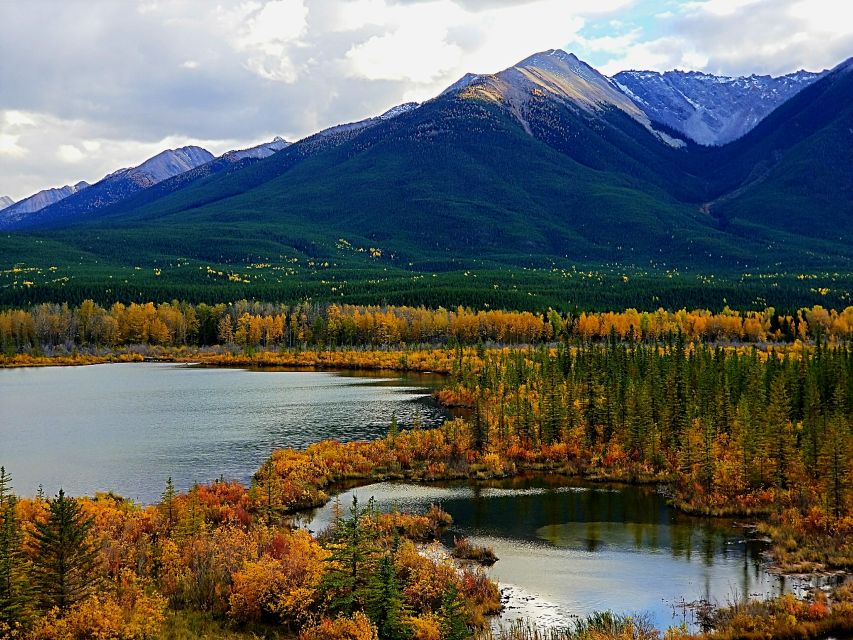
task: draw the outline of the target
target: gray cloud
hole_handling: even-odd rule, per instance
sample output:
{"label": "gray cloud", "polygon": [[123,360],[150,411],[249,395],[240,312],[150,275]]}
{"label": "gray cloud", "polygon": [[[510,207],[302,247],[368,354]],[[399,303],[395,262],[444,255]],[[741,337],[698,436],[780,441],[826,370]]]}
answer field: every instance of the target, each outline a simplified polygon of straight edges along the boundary
{"label": "gray cloud", "polygon": [[[558,46],[584,50],[579,31],[586,24],[608,24],[625,10],[644,6],[635,0],[352,0],[337,2],[302,0],[221,0],[219,4],[187,0],[147,0],[136,4],[106,0],[31,0],[20,2],[0,0],[0,193],[19,198],[40,189],[85,179],[92,181],[121,166],[136,164],[164,147],[198,142],[216,153],[281,135],[294,139],[333,124],[374,115],[401,101],[430,97],[467,71],[483,72],[501,69],[537,50]],[[804,0],[762,0],[724,15],[708,13],[703,2],[692,2],[663,21],[667,37],[644,41],[641,28],[632,44],[602,50],[614,66],[698,66],[721,73],[786,72],[797,68],[830,66],[853,52],[853,26],[826,34],[823,24],[797,18],[795,7]],[[747,0],[709,0],[736,4]],[[829,6],[831,0],[808,0]]]}

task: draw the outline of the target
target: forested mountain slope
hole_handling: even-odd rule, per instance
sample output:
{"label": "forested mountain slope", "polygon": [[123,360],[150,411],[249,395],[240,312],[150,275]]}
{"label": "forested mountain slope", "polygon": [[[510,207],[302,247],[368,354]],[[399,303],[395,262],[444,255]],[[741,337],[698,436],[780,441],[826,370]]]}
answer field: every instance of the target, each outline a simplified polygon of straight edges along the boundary
{"label": "forested mountain slope", "polygon": [[[850,235],[852,72],[844,64],[790,99],[740,140],[718,148],[702,147],[650,118],[612,81],[566,52],[547,50],[494,75],[469,76],[434,99],[419,105],[404,105],[383,116],[329,129],[292,144],[265,159],[218,160],[161,182],[99,212],[90,219],[44,223],[25,235],[0,236],[0,246],[13,264],[32,258],[33,241],[54,243],[56,254],[80,255],[102,265],[161,265],[197,261],[221,265],[282,264],[296,256],[313,264],[350,265],[363,277],[389,269],[413,273],[574,265],[687,270],[729,275],[757,270],[815,270],[849,273],[853,259]],[[357,252],[373,257],[366,264]]]}

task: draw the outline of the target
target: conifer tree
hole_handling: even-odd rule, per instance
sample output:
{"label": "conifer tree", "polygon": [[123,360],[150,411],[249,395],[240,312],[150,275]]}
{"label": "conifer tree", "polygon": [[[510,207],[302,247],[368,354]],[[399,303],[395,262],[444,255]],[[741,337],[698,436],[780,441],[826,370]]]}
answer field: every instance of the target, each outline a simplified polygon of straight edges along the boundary
{"label": "conifer tree", "polygon": [[795,447],[795,437],[790,419],[790,403],[785,381],[782,375],[777,375],[772,383],[767,412],[767,427],[769,446],[769,453],[773,463],[774,474],[773,483],[777,488],[784,489],[788,488],[790,468],[793,462]]}
{"label": "conifer tree", "polygon": [[164,491],[162,495],[161,507],[163,512],[170,527],[174,525],[177,517],[175,504],[176,492],[171,476],[169,476],[166,483]]}
{"label": "conifer tree", "polygon": [[27,598],[27,591],[24,573],[24,559],[21,547],[21,531],[16,512],[17,504],[16,498],[12,492],[11,477],[6,471],[4,467],[0,466],[0,622],[10,626],[24,621]]}
{"label": "conifer tree", "polygon": [[389,425],[388,434],[389,439],[393,442],[399,434],[400,431],[398,422],[396,417],[396,413],[392,411],[391,421]]}
{"label": "conifer tree", "polygon": [[370,576],[376,571],[376,556],[378,551],[374,546],[365,522],[373,516],[375,510],[372,498],[364,509],[359,507],[357,497],[354,496],[349,516],[338,520],[333,528],[331,554],[327,560],[329,564],[320,584],[320,591],[329,595],[329,608],[330,612],[348,616],[357,610],[362,609],[370,596]]}
{"label": "conifer tree", "polygon": [[441,621],[440,627],[442,640],[467,640],[470,636],[470,632],[466,623],[463,606],[460,601],[458,587],[454,584],[450,584],[442,594],[440,611],[439,613]]}
{"label": "conifer tree", "polygon": [[851,460],[850,429],[844,416],[835,411],[828,422],[823,446],[819,460],[820,471],[826,492],[828,510],[836,520],[841,518],[846,509]]}
{"label": "conifer tree", "polygon": [[33,577],[40,603],[45,608],[57,607],[61,610],[65,610],[88,595],[97,583],[97,573],[95,569],[98,561],[98,552],[90,538],[94,520],[84,514],[80,505],[75,499],[67,497],[61,488],[58,495],[48,502],[49,511],[47,521],[36,523],[33,535],[36,551],[33,561]]}
{"label": "conifer tree", "polygon": [[174,535],[179,539],[195,538],[204,533],[206,526],[206,522],[204,513],[198,498],[198,484],[194,484],[189,492],[185,511],[178,520],[175,529]]}
{"label": "conifer tree", "polygon": [[380,640],[406,640],[411,637],[411,630],[405,623],[405,619],[408,615],[402,595],[394,564],[394,556],[400,539],[395,538],[392,550],[380,559],[377,570],[371,579],[370,592],[367,607],[367,613],[376,626]]}

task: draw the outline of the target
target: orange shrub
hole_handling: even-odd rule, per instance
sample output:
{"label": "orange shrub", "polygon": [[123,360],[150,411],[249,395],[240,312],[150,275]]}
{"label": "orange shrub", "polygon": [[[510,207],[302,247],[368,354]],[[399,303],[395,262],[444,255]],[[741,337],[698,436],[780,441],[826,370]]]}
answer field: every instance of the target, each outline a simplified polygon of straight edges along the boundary
{"label": "orange shrub", "polygon": [[339,617],[334,619],[324,618],[316,625],[302,630],[299,635],[299,640],[377,640],[378,636],[376,628],[368,618],[362,613],[358,612],[351,617]]}

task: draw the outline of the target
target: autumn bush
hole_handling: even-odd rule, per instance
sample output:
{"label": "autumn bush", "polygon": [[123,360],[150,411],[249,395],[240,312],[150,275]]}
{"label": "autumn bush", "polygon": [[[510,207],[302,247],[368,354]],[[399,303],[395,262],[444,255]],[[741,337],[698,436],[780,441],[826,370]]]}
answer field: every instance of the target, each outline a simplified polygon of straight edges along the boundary
{"label": "autumn bush", "polygon": [[465,560],[470,560],[481,564],[487,566],[494,564],[498,559],[493,549],[480,545],[476,545],[466,538],[454,538],[454,546],[451,553],[454,558]]}
{"label": "autumn bush", "polygon": [[299,635],[299,640],[377,640],[378,636],[376,628],[370,620],[362,613],[356,613],[351,617],[339,617],[332,619],[324,618],[317,624],[302,630]]}
{"label": "autumn bush", "polygon": [[31,640],[79,640],[83,638],[95,640],[151,640],[157,637],[165,619],[165,600],[158,595],[137,593],[131,603],[106,595],[95,595],[76,605],[66,612],[62,612],[58,609],[52,609],[39,619],[29,632]]}
{"label": "autumn bush", "polygon": [[277,532],[271,540],[266,553],[256,560],[246,561],[232,576],[232,586],[229,601],[229,615],[238,622],[259,621],[265,618],[296,629],[308,621],[317,607],[319,595],[318,590],[324,568],[324,562],[329,554],[304,529],[290,532]]}

